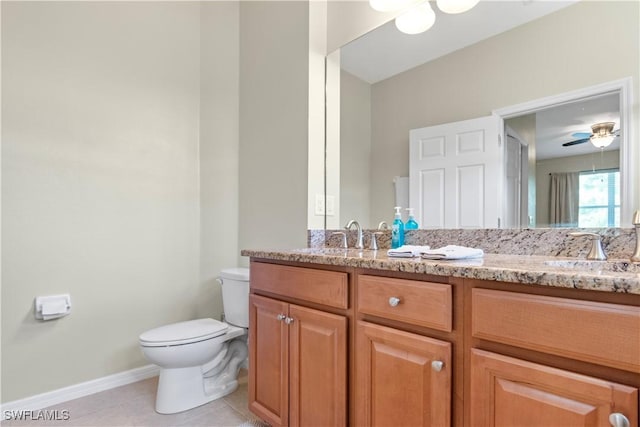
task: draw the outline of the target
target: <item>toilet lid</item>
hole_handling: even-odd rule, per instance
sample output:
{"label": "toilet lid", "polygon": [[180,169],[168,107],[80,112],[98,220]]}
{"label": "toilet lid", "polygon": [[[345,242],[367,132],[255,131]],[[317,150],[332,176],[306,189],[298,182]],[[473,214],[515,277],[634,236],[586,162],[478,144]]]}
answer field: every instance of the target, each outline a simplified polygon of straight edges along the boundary
{"label": "toilet lid", "polygon": [[238,268],[229,268],[221,270],[220,275],[223,279],[229,279],[241,281],[250,281],[250,268],[244,268],[240,267]]}
{"label": "toilet lid", "polygon": [[180,322],[156,328],[142,333],[139,338],[141,344],[151,346],[161,346],[187,344],[212,338],[225,334],[228,328],[228,325],[213,319],[206,318],[189,321]]}

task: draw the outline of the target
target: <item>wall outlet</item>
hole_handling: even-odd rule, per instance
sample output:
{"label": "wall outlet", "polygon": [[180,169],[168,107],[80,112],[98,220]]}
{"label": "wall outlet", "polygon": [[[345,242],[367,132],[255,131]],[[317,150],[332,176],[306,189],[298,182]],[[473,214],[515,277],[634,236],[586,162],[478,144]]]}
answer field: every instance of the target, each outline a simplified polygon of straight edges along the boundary
{"label": "wall outlet", "polygon": [[325,213],[325,199],[323,194],[316,194],[315,197],[315,207],[314,211],[315,215],[320,216],[324,215]]}
{"label": "wall outlet", "polygon": [[335,196],[329,195],[326,196],[326,206],[325,203],[325,196],[322,194],[316,194],[315,199],[315,203],[314,212],[316,216],[321,216],[325,215],[325,211],[327,216],[335,216]]}
{"label": "wall outlet", "polygon": [[335,214],[335,196],[329,195],[327,195],[326,200],[326,215],[329,216],[334,216]]}

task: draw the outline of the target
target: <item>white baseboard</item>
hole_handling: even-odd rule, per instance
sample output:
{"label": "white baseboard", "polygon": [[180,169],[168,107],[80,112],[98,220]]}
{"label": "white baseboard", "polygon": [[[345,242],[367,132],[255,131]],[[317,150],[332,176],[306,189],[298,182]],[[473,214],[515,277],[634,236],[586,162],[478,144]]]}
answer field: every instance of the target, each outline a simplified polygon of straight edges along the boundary
{"label": "white baseboard", "polygon": [[70,386],[18,400],[2,404],[0,410],[2,414],[6,411],[36,410],[45,408],[54,405],[124,385],[146,379],[159,374],[160,368],[155,365],[148,365],[141,367]]}

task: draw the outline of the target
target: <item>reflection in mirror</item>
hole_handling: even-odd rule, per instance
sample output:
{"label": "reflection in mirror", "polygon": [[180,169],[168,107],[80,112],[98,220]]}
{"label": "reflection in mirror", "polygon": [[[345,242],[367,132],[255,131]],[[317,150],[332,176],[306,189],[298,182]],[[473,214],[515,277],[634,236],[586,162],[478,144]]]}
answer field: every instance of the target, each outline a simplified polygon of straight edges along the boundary
{"label": "reflection in mirror", "polygon": [[[620,98],[618,94],[609,94],[560,105],[505,120],[506,129],[505,164],[505,227],[612,227],[620,225],[620,190],[619,179],[620,157],[620,137],[616,136],[606,148],[596,148],[590,141],[591,125],[604,122],[620,123]],[[615,173],[615,178],[609,179],[608,172]]]}
{"label": "reflection in mirror", "polygon": [[[390,65],[373,69],[393,69],[390,75],[370,77],[353,67],[339,71],[339,106],[327,104],[327,116],[338,110],[339,114],[339,165],[328,165],[326,170],[339,169],[339,188],[327,188],[327,195],[337,195],[334,217],[327,217],[327,228],[341,228],[347,220],[355,218],[366,228],[373,228],[382,220],[390,221],[396,201],[394,178],[409,176],[409,130],[486,116],[499,109],[628,77],[634,80],[634,103],[629,107],[618,93],[585,99],[515,115],[505,116],[505,134],[516,140],[511,151],[517,152],[522,175],[510,184],[506,168],[503,188],[505,196],[501,227],[592,226],[594,218],[601,218],[598,226],[619,225],[635,204],[634,171],[636,159],[629,160],[630,146],[626,146],[628,135],[622,133],[604,150],[596,148],[588,141],[563,147],[562,144],[589,138],[592,124],[608,121],[615,122],[614,134],[627,119],[626,127],[637,126],[639,39],[637,2],[582,2],[544,13],[533,21],[488,35],[480,42],[469,41],[452,52],[445,52],[437,32],[438,24],[460,30],[452,17],[439,16],[435,26],[424,35],[433,37],[430,43],[438,46],[435,56],[420,65],[405,65],[399,68],[392,58],[412,36],[407,36],[388,47],[375,35],[390,31],[387,24],[342,49],[340,64],[360,63],[378,48],[390,49],[381,56]],[[585,194],[577,206],[577,216],[561,217],[550,216],[552,174],[578,172],[578,194]],[[473,11],[457,17],[463,25],[472,25],[468,20],[481,19],[494,2],[481,2]],[[378,40],[363,53],[350,54],[355,60],[346,56],[368,37]],[[619,178],[611,177],[612,183],[596,191],[594,183],[604,184],[606,178],[593,172],[609,173],[619,169]],[[617,53],[606,56],[608,61],[591,61],[594,52],[612,50]],[[527,8],[524,2],[507,2],[514,8]],[[529,2],[536,8],[540,2]],[[495,21],[495,14],[488,16]]]}

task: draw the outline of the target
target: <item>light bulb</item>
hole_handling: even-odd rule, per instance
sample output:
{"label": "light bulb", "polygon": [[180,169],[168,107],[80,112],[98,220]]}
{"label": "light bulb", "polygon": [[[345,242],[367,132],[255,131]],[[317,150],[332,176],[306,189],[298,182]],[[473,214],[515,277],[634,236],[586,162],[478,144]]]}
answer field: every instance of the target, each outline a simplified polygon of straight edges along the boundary
{"label": "light bulb", "polygon": [[424,2],[409,9],[395,19],[395,26],[402,32],[408,34],[417,34],[426,31],[434,25],[436,17],[435,14],[428,2]]}
{"label": "light bulb", "polygon": [[409,6],[417,0],[369,0],[370,7],[375,10],[381,12],[389,12],[401,10]]}
{"label": "light bulb", "polygon": [[437,0],[437,5],[440,10],[445,13],[452,14],[456,14],[465,12],[471,9],[476,6],[479,0]]}
{"label": "light bulb", "polygon": [[608,146],[612,143],[614,139],[614,135],[607,135],[603,136],[593,135],[590,139],[591,142],[595,147],[600,148],[604,148]]}

